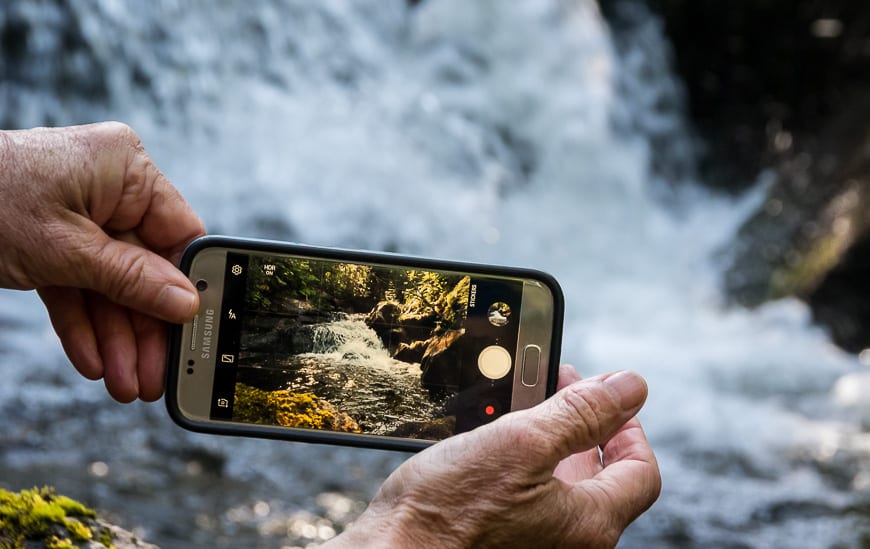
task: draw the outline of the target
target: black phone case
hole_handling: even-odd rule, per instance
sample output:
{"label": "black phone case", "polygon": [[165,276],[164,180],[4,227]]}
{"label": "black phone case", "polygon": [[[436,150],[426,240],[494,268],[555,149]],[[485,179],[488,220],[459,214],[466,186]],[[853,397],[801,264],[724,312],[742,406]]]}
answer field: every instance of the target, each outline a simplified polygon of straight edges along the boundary
{"label": "black phone case", "polygon": [[[179,267],[184,274],[189,276],[193,258],[202,250],[212,247],[232,248],[257,252],[295,254],[328,259],[346,260],[454,271],[468,271],[486,274],[531,278],[545,283],[552,293],[554,301],[553,332],[546,390],[547,398],[556,392],[564,311],[564,298],[561,288],[554,277],[541,271],[529,269],[435,259],[389,253],[329,248],[287,242],[220,236],[205,236],[192,241],[184,251]],[[177,397],[182,326],[172,324],[168,338],[167,375],[165,402],[170,416],[179,426],[195,432],[294,441],[416,452],[432,445],[436,441],[388,437],[375,435],[288,428],[277,429],[254,424],[234,423],[209,423],[192,420],[184,416],[179,407]]]}

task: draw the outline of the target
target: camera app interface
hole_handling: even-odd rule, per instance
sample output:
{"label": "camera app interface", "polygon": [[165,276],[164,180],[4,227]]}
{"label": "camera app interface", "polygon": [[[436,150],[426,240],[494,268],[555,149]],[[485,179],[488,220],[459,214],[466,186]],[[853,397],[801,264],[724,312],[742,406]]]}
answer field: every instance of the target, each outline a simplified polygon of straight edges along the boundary
{"label": "camera app interface", "polygon": [[510,410],[523,282],[517,279],[452,272],[342,262],[324,259],[276,257],[228,253],[211,418],[277,426],[437,440],[490,421]]}

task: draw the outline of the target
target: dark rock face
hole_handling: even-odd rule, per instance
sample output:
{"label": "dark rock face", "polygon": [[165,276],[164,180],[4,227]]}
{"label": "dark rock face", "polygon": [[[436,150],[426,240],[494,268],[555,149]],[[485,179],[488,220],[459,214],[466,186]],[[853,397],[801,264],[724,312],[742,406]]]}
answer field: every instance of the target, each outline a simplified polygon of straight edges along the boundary
{"label": "dark rock face", "polygon": [[372,328],[392,355],[396,352],[403,341],[403,333],[400,326],[398,326],[398,320],[401,313],[401,305],[393,301],[384,301],[377,304],[375,308],[366,316],[365,323]]}
{"label": "dark rock face", "polygon": [[464,334],[464,330],[451,330],[441,335],[434,336],[428,341],[421,362],[422,375],[421,383],[425,388],[436,391],[445,388],[454,388],[460,386],[459,371],[455,365],[462,363],[456,343]]}
{"label": "dark rock face", "polygon": [[[830,328],[834,340],[849,351],[870,347],[866,316],[870,306],[870,277],[866,277],[867,243],[870,239],[870,97],[870,3],[857,0],[812,1],[808,0],[767,0],[763,2],[718,2],[714,0],[647,0],[646,4],[662,17],[673,48],[674,63],[687,91],[689,117],[704,146],[699,161],[700,178],[714,187],[734,192],[749,188],[766,169],[773,177],[763,206],[745,223],[733,245],[723,252],[726,292],[738,302],[752,307],[766,300],[794,294],[811,304],[816,319]],[[628,7],[641,0],[616,0],[602,3],[603,10],[618,33]]]}
{"label": "dark rock face", "polygon": [[[762,2],[721,2],[714,0],[648,0],[649,6],[663,17],[666,32],[672,44],[676,68],[688,92],[689,115],[708,149],[701,162],[702,178],[724,188],[738,190],[750,184],[761,169],[770,166],[782,155],[802,146],[803,140],[816,135],[829,118],[847,110],[847,100],[870,84],[870,44],[870,6],[862,0],[833,0],[825,2],[806,0],[766,0]],[[603,12],[611,17],[618,15],[620,7],[631,1],[602,1]]]}
{"label": "dark rock face", "polygon": [[858,352],[865,348],[870,340],[870,300],[867,295],[867,285],[870,278],[870,235],[865,234],[863,238],[852,246],[841,262],[829,272],[817,290],[811,295],[809,302],[815,319],[830,328],[834,341],[848,351]]}
{"label": "dark rock face", "polygon": [[425,351],[428,344],[428,340],[419,340],[409,343],[401,343],[393,354],[393,358],[406,362],[417,363],[421,362]]}
{"label": "dark rock face", "polygon": [[870,228],[870,115],[870,99],[858,98],[849,102],[850,108],[828,122],[818,135],[805,139],[804,150],[780,161],[776,166],[777,174],[763,207],[743,225],[733,247],[728,253],[730,265],[725,278],[726,287],[737,300],[753,306],[767,299],[793,295],[809,299],[820,289],[828,272],[837,267],[855,243],[868,235]]}
{"label": "dark rock face", "polygon": [[365,321],[368,326],[373,329],[393,357],[408,362],[420,362],[426,341],[435,332],[438,321],[438,315],[433,312],[429,313],[423,313],[415,311],[404,311],[402,305],[394,301],[382,301],[366,316]]}

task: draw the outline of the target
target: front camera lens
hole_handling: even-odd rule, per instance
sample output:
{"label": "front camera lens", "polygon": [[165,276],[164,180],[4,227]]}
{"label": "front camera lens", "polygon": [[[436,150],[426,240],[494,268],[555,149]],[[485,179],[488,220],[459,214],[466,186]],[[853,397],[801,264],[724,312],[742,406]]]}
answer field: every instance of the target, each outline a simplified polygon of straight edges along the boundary
{"label": "front camera lens", "polygon": [[199,279],[195,284],[197,290],[201,292],[206,290],[208,287],[208,282],[203,279]]}

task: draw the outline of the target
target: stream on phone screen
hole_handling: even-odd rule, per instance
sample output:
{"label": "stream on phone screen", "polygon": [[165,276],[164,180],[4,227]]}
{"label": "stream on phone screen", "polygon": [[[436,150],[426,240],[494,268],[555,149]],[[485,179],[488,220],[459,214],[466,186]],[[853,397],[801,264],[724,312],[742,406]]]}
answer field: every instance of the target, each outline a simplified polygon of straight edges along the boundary
{"label": "stream on phone screen", "polygon": [[444,401],[433,400],[420,382],[420,364],[393,359],[375,331],[365,323],[365,314],[337,314],[334,320],[308,326],[301,336],[297,330],[298,345],[309,350],[303,353],[269,354],[248,353],[240,356],[240,366],[237,377],[237,382],[266,391],[286,390],[295,393],[311,393],[333,405],[356,422],[361,432],[379,435],[393,434],[399,427],[413,423],[423,423],[444,415]]}

